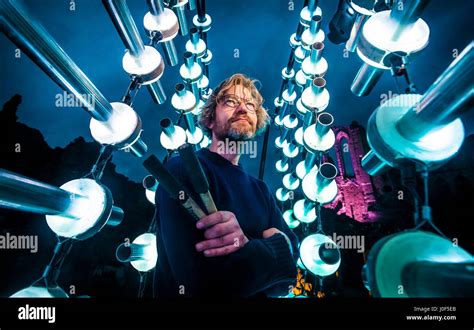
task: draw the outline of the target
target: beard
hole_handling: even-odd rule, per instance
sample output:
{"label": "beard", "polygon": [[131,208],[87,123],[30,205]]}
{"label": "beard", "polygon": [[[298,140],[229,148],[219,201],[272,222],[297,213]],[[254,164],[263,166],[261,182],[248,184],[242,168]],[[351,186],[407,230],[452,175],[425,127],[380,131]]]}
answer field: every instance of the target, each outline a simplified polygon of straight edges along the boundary
{"label": "beard", "polygon": [[244,141],[252,139],[255,135],[255,130],[252,121],[248,118],[243,118],[248,120],[247,124],[235,120],[239,118],[231,118],[223,125],[218,125],[214,131],[214,132],[219,140],[223,141],[226,139],[233,141]]}

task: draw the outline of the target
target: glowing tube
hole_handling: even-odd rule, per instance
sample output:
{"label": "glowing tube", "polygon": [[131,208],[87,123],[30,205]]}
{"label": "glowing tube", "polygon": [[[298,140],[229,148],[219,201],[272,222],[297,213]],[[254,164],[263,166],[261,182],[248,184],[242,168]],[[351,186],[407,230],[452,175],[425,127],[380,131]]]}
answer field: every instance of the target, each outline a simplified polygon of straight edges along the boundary
{"label": "glowing tube", "polygon": [[297,201],[293,207],[294,214],[296,218],[297,219],[301,222],[306,223],[311,223],[315,221],[317,217],[316,210],[313,203],[312,202],[305,199],[302,199]]}
{"label": "glowing tube", "polygon": [[160,54],[152,47],[144,45],[142,40],[125,0],[103,0],[102,2],[108,13],[125,46],[128,50],[123,59],[123,67],[126,72],[131,75],[137,75],[141,77],[144,85],[153,85],[148,88],[154,102],[161,104],[167,99],[159,80],[163,73],[164,69],[164,65]]}
{"label": "glowing tube", "polygon": [[289,209],[291,210],[287,210],[283,213],[283,217],[285,221],[290,229],[293,229],[299,226],[300,222],[293,216],[293,210]]}
{"label": "glowing tube", "polygon": [[322,16],[322,12],[320,8],[318,6],[318,0],[309,0],[308,5],[303,8],[300,13],[300,24],[307,28],[310,26],[310,23],[313,16]]}
{"label": "glowing tube", "polygon": [[[454,244],[450,240],[428,232],[418,231],[406,231],[383,238],[374,244],[369,252],[363,274],[365,282],[370,289],[372,296],[377,297],[409,298],[458,297],[471,297],[473,292],[472,279],[472,265],[474,260],[471,254]],[[401,284],[405,290],[399,290]]]}
{"label": "glowing tube", "polygon": [[172,9],[176,15],[179,23],[180,29],[180,35],[185,36],[187,35],[189,31],[188,26],[186,14],[186,7],[188,3],[188,0],[174,0],[170,2],[170,5]]}
{"label": "glowing tube", "polygon": [[199,97],[199,93],[197,84],[199,79],[201,79],[203,72],[201,66],[197,63],[196,63],[194,59],[194,55],[190,52],[184,52],[184,64],[180,68],[180,75],[185,82],[190,86],[195,97],[197,98]]}
{"label": "glowing tube", "polygon": [[289,173],[284,176],[282,181],[285,188],[289,190],[295,190],[299,187],[300,181],[298,177],[297,178],[296,173],[292,172],[293,173]]}
{"label": "glowing tube", "polygon": [[422,99],[415,106],[411,107],[403,117],[397,122],[397,127],[401,134],[412,141],[417,141],[432,130],[448,124],[456,119],[466,110],[471,110],[473,107],[473,97],[474,55],[474,42],[471,42],[458,56],[423,95]]}
{"label": "glowing tube", "polygon": [[330,113],[323,112],[318,115],[316,123],[310,126],[304,130],[303,140],[305,148],[312,153],[324,152],[328,150],[334,146],[335,142],[335,136],[334,132],[330,128],[333,122],[333,117]]}
{"label": "glowing tube", "polygon": [[112,111],[112,107],[108,101],[90,80],[64,51],[50,34],[17,3],[12,3],[12,1],[0,1],[0,8],[2,15],[1,28],[5,35],[24,52],[56,83],[63,89],[72,93],[77,99],[81,101],[81,106],[94,118],[100,121],[104,121],[108,119]]}
{"label": "glowing tube", "polygon": [[416,159],[424,163],[430,168],[436,168],[448,160],[457,153],[464,139],[464,128],[461,119],[456,117],[466,110],[472,109],[473,44],[472,42],[443,73],[423,96],[416,94],[403,94],[390,99],[377,108],[369,119],[367,133],[368,140],[371,149],[362,160],[362,168],[371,175],[378,175],[390,167],[396,167],[400,159]]}
{"label": "glowing tube", "polygon": [[286,140],[286,138],[288,134],[288,132],[294,128],[298,125],[298,120],[295,114],[289,114],[291,115],[287,115],[283,120],[283,130],[280,136],[280,141]]}
{"label": "glowing tube", "polygon": [[186,134],[183,128],[179,126],[174,125],[169,118],[165,118],[160,121],[160,125],[163,131],[160,136],[160,142],[165,149],[171,150],[175,150],[186,142]]}
{"label": "glowing tube", "polygon": [[302,34],[301,39],[301,46],[307,50],[310,50],[311,45],[317,42],[323,42],[325,38],[325,36],[324,31],[320,29],[321,22],[322,18],[320,15],[316,15],[312,17],[309,29],[305,30]]}
{"label": "glowing tube", "polygon": [[420,17],[422,11],[430,0],[416,0],[405,3],[400,9],[398,5],[393,6],[392,11],[383,11],[376,13],[369,18],[364,24],[358,39],[357,48],[357,53],[364,62],[353,82],[351,88],[352,92],[358,96],[364,96],[369,94],[380,78],[384,70],[391,69],[391,57],[403,55],[404,63],[408,63],[411,57],[423,50],[428,43],[429,37],[429,29],[427,25]]}
{"label": "glowing tube", "polygon": [[155,205],[155,194],[159,184],[157,180],[151,175],[149,175],[144,178],[142,183],[144,188],[145,188],[145,194],[148,201],[154,205]]}
{"label": "glowing tube", "polygon": [[[303,61],[301,70],[304,80],[302,77],[298,77],[298,82],[301,86],[306,87],[307,81],[313,79],[317,77],[323,77],[326,73],[328,69],[328,65],[326,59],[322,58],[322,54],[324,47],[324,43],[317,42],[311,45],[311,52],[310,56]],[[301,72],[299,75],[301,76]]]}
{"label": "glowing tube", "polygon": [[117,247],[116,253],[116,257],[118,261],[125,263],[130,262],[132,266],[136,269],[141,272],[145,272],[149,271],[155,267],[158,257],[156,242],[156,236],[150,233],[146,233],[137,237],[131,244],[123,243]]}
{"label": "glowing tube", "polygon": [[316,111],[317,112],[321,112],[328,106],[330,97],[329,93],[325,87],[326,85],[326,79],[318,77],[313,80],[310,86],[305,89],[301,95],[301,99],[302,103],[307,109]]}
{"label": "glowing tube", "polygon": [[147,4],[150,11],[144,16],[143,23],[145,29],[151,38],[154,38],[157,33],[161,36],[158,41],[162,46],[168,65],[174,66],[178,64],[177,52],[173,40],[179,32],[179,23],[176,14],[170,9],[164,8],[162,0],[147,0]]}
{"label": "glowing tube", "polygon": [[275,191],[275,195],[278,201],[284,202],[288,200],[290,196],[290,193],[288,189],[284,188],[278,188],[276,192]]}
{"label": "glowing tube", "polygon": [[186,51],[193,53],[196,57],[200,59],[205,56],[207,47],[205,42],[201,39],[199,37],[199,33],[198,28],[194,27],[189,30],[190,32],[190,39],[186,44],[185,49],[186,47]]}
{"label": "glowing tube", "polygon": [[47,224],[58,236],[80,239],[85,239],[94,235],[106,224],[115,226],[119,224],[123,218],[123,211],[114,205],[111,193],[107,188],[90,179],[80,179],[70,181],[58,188],[5,170],[0,170],[0,207],[46,215]]}
{"label": "glowing tube", "polygon": [[315,234],[308,236],[301,242],[300,249],[300,258],[305,268],[315,275],[325,277],[334,274],[340,266],[340,253],[336,244],[327,236],[320,234]]}
{"label": "glowing tube", "polygon": [[62,189],[1,169],[0,170],[0,207],[12,209],[20,211],[29,212],[40,214],[57,214],[72,219],[80,219],[80,210],[75,209],[71,209],[70,205],[74,201],[81,203],[87,198],[81,195],[72,193]]}
{"label": "glowing tube", "polygon": [[303,178],[302,185],[303,192],[308,199],[314,202],[317,202],[321,204],[325,204],[329,203],[333,201],[337,195],[338,191],[337,185],[335,180],[334,180],[337,174],[337,168],[333,164],[329,163],[324,163],[320,165],[319,169],[310,171],[307,175]]}

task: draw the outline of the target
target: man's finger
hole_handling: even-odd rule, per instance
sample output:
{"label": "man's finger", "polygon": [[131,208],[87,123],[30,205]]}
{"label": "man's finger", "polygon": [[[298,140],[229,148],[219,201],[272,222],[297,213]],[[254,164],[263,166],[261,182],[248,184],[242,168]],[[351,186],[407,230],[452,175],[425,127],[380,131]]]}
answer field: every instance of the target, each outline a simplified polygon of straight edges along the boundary
{"label": "man's finger", "polygon": [[204,255],[207,257],[213,257],[224,256],[229,254],[239,249],[233,244],[222,247],[210,249],[204,251]]}
{"label": "man's finger", "polygon": [[232,212],[223,211],[220,211],[213,213],[201,219],[196,223],[196,227],[199,229],[205,229],[210,227],[218,223],[225,222],[229,220],[234,216]]}
{"label": "man's finger", "polygon": [[224,247],[228,245],[232,245],[239,241],[238,240],[238,235],[234,233],[233,233],[223,236],[203,241],[196,244],[196,250],[198,251],[202,251],[210,249]]}
{"label": "man's finger", "polygon": [[239,231],[240,227],[239,228],[238,223],[230,221],[225,222],[219,223],[208,228],[206,230],[204,233],[205,238],[207,239],[211,239],[220,237],[231,233]]}

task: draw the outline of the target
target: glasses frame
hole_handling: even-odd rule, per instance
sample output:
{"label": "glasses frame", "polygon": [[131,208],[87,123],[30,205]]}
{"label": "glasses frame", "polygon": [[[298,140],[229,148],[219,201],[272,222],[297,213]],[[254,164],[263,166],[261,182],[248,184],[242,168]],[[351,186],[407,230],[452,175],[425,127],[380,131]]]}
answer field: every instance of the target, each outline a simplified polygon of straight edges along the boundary
{"label": "glasses frame", "polygon": [[[221,96],[218,100],[218,104],[223,104],[227,107],[235,110],[244,100],[245,109],[251,113],[256,114],[260,105],[252,100],[248,99],[242,98],[235,94],[226,94]],[[239,103],[236,106],[232,107],[226,104],[225,105],[226,98],[231,97],[232,97],[238,100]],[[256,109],[249,109],[246,103],[250,103],[254,104],[255,108]]]}

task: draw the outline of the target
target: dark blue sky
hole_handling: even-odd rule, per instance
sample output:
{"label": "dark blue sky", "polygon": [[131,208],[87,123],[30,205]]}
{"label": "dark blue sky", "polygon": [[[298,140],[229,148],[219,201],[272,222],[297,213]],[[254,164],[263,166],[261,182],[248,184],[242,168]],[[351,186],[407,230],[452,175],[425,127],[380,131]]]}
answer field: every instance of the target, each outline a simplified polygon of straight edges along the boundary
{"label": "dark blue sky", "polygon": [[[219,81],[236,72],[241,72],[260,80],[267,107],[271,109],[281,83],[280,73],[288,58],[289,52],[288,38],[295,31],[303,1],[294,1],[294,10],[290,12],[287,0],[206,0],[207,10],[213,19],[212,28],[208,35],[208,45],[214,55],[210,70],[211,87],[217,85]],[[118,101],[126,89],[129,79],[121,66],[124,47],[111,21],[99,0],[76,0],[75,11],[69,11],[69,0],[26,0],[26,6],[110,101]],[[4,35],[0,35],[1,62],[0,73],[2,80],[0,91],[0,103],[4,103],[16,93],[23,95],[23,103],[18,114],[20,121],[41,131],[51,147],[62,147],[81,135],[88,141],[93,141],[89,131],[90,118],[82,108],[55,108],[55,95],[62,92],[24,53],[20,59],[15,58],[15,47]],[[474,29],[471,18],[474,7],[473,1],[457,0],[446,1],[432,0],[422,16],[427,22],[431,31],[430,43],[427,48],[410,67],[410,73],[420,92],[424,92],[453,59],[453,49],[462,50],[472,39]],[[380,102],[380,94],[390,90],[394,93],[399,92],[392,78],[387,72],[368,98],[358,98],[350,92],[350,85],[361,63],[354,53],[348,58],[343,58],[343,45],[333,45],[326,38],[324,56],[330,65],[326,77],[331,99],[328,109],[334,116],[336,125],[347,125],[354,119],[365,125],[369,116]],[[171,94],[176,83],[180,82],[178,67],[166,67],[162,80],[168,99],[164,105],[155,105],[145,89],[141,90],[134,102],[134,108],[142,118],[144,129],[143,139],[160,158],[165,154],[159,143],[159,120],[165,116],[177,118],[170,104]],[[141,180],[146,174],[138,159],[127,153],[116,153],[113,159],[118,171],[137,181]],[[147,10],[145,0],[129,0],[128,4],[143,37],[142,20]],[[281,181],[273,171],[275,158],[271,144],[266,169],[266,180],[274,190]],[[337,5],[337,0],[319,0],[323,13],[323,28],[325,32]],[[252,174],[258,175],[259,153],[256,159],[245,159],[244,164]],[[472,111],[464,117],[467,134],[474,133],[474,115]],[[181,65],[183,51],[187,36],[175,38]],[[239,49],[240,57],[234,58],[234,49]],[[272,142],[276,136],[276,131],[272,129]]]}

